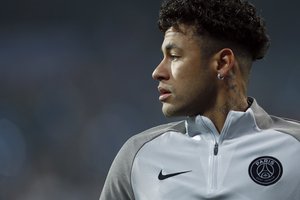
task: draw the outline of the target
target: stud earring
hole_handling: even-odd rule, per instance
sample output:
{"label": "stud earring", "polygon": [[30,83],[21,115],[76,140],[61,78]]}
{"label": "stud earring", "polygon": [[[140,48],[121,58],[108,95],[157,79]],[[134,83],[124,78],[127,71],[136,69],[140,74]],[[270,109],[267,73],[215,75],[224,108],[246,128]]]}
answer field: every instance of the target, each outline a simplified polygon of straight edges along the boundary
{"label": "stud earring", "polygon": [[217,78],[220,80],[224,80],[224,77],[219,73],[218,72]]}

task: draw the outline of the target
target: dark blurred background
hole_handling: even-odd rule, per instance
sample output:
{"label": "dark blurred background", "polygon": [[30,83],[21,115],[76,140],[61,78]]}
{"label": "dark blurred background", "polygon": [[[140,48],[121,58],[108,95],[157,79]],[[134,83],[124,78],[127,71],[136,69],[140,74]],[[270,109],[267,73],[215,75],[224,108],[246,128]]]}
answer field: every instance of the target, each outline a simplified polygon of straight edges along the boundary
{"label": "dark blurred background", "polygon": [[[0,7],[0,200],[77,200],[98,199],[109,167],[115,155],[127,138],[143,130],[168,121],[161,113],[161,106],[158,100],[157,83],[151,79],[151,73],[162,57],[160,48],[163,38],[156,25],[160,0],[124,0],[120,1],[70,0],[15,0],[5,1],[1,0]],[[299,41],[300,29],[299,16],[299,1],[294,0],[284,1],[252,1],[266,20],[272,42],[271,48],[264,60],[255,63],[250,84],[249,95],[255,97],[262,106],[270,113],[299,120],[300,77]]]}

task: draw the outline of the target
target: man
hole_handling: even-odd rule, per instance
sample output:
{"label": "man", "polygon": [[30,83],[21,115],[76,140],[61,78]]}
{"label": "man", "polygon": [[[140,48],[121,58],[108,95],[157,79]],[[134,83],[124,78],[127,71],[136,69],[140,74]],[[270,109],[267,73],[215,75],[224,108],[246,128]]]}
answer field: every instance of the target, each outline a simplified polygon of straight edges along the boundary
{"label": "man", "polygon": [[159,82],[158,89],[160,94],[159,99],[162,103],[162,110],[165,116],[188,116],[185,121],[171,123],[153,128],[137,135],[128,140],[116,157],[111,167],[101,195],[99,200],[200,200],[204,199],[237,200],[300,200],[300,172],[299,168],[300,160],[300,123],[293,121],[271,116],[264,111],[253,98],[247,97],[247,86],[252,62],[264,57],[269,45],[269,41],[263,21],[256,13],[255,8],[246,1],[238,0],[165,0],[162,5],[159,18],[159,26],[164,34],[164,40],[162,45],[163,59],[153,72],[153,78]]}

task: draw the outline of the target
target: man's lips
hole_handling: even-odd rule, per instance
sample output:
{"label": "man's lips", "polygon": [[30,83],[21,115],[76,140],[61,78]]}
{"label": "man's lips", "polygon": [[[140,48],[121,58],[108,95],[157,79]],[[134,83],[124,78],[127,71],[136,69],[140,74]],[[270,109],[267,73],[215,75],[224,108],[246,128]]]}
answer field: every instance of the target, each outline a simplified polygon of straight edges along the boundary
{"label": "man's lips", "polygon": [[164,101],[169,97],[171,96],[171,91],[163,87],[160,87],[159,85],[158,90],[160,94],[159,99],[160,101]]}

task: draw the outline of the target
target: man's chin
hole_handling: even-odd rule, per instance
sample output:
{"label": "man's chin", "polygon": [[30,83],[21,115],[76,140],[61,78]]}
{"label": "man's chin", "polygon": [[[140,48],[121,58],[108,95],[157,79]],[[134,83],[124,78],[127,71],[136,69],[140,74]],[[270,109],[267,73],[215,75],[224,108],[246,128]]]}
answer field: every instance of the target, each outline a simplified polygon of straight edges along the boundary
{"label": "man's chin", "polygon": [[202,113],[203,112],[198,111],[198,112],[191,109],[187,109],[187,107],[181,106],[174,106],[173,104],[167,103],[163,103],[162,110],[163,113],[165,117],[170,118],[175,118],[180,117],[178,118],[185,117],[189,116],[189,117],[198,115]]}
{"label": "man's chin", "polygon": [[185,115],[181,113],[180,113],[178,109],[177,109],[173,106],[169,104],[167,105],[168,104],[164,104],[162,108],[162,111],[165,117],[169,118],[176,117],[181,117]]}
{"label": "man's chin", "polygon": [[167,105],[163,104],[162,109],[162,113],[163,113],[165,117],[169,118],[174,116],[174,112],[170,107],[170,105]]}

